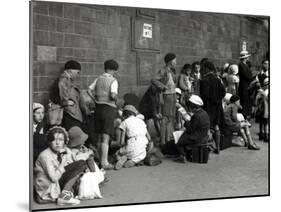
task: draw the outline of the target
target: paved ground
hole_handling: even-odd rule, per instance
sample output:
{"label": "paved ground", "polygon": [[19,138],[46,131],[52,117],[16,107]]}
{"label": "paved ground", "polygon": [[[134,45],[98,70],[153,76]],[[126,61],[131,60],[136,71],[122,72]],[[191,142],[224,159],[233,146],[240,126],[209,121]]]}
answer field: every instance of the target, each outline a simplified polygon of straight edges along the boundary
{"label": "paved ground", "polygon": [[[254,123],[251,129],[254,139],[262,149],[259,151],[251,151],[243,147],[231,147],[221,152],[219,156],[211,153],[208,164],[199,164],[195,163],[181,164],[173,162],[172,159],[165,158],[162,164],[155,167],[142,166],[116,171],[108,171],[107,175],[110,181],[100,188],[103,198],[99,199],[83,201],[80,206],[92,206],[136,203],[155,202],[178,200],[184,200],[212,198],[258,195],[264,195],[268,194],[268,144],[257,140],[257,125]],[[34,202],[34,209],[54,208],[58,208],[56,204],[39,205]]]}

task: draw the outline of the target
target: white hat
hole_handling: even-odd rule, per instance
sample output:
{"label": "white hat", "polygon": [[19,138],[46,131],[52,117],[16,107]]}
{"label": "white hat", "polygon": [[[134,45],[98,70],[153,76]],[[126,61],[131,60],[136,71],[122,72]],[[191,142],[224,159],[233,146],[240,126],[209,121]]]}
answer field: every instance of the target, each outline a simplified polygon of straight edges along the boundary
{"label": "white hat", "polygon": [[223,70],[226,70],[229,66],[230,64],[229,63],[225,63],[223,67]]}
{"label": "white hat", "polygon": [[238,73],[238,65],[234,64],[233,64],[229,66],[229,73],[232,74],[237,75]]}
{"label": "white hat", "polygon": [[38,110],[36,109],[42,108],[44,110],[45,109],[43,105],[39,103],[35,103],[37,102],[33,103],[33,111]]}
{"label": "white hat", "polygon": [[199,96],[195,95],[191,95],[189,99],[190,102],[196,105],[201,106],[203,105],[203,101],[202,100]]}
{"label": "white hat", "polygon": [[230,99],[232,95],[231,93],[226,93],[224,99],[228,104],[230,101]]}
{"label": "white hat", "polygon": [[240,59],[242,59],[247,58],[251,56],[248,52],[249,51],[241,51],[240,54]]}
{"label": "white hat", "polygon": [[136,108],[132,105],[126,105],[123,109],[124,111],[128,111],[133,112],[136,116],[138,113],[138,112]]}
{"label": "white hat", "polygon": [[181,94],[182,93],[180,88],[175,88],[175,92],[179,94]]}

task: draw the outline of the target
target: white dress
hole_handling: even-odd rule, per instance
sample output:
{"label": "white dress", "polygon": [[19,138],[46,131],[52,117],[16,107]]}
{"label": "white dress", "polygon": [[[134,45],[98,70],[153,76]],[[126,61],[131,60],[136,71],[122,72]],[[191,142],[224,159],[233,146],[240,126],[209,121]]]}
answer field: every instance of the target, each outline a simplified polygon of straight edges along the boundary
{"label": "white dress", "polygon": [[139,118],[134,116],[130,116],[130,117],[126,119],[120,124],[119,128],[125,132],[128,139],[127,144],[124,148],[123,146],[120,150],[120,153],[125,154],[127,157],[129,159],[136,163],[140,162],[142,160],[146,157],[146,147],[148,143],[148,140],[146,136],[147,130],[147,128],[145,122]]}

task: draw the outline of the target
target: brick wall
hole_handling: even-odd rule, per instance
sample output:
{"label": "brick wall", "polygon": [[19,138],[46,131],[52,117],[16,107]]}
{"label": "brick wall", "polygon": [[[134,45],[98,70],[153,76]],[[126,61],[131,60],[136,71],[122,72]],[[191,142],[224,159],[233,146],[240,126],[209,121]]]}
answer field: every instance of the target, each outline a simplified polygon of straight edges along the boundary
{"label": "brick wall", "polygon": [[[136,52],[131,50],[131,21],[136,15],[136,8],[107,7],[94,5],[85,5],[48,2],[32,2],[33,10],[32,14],[33,22],[32,26],[33,40],[32,44],[33,52],[33,68],[32,72],[33,100],[46,104],[50,97],[55,81],[63,70],[64,63],[70,59],[78,60],[82,66],[80,81],[80,87],[85,90],[103,70],[103,62],[108,59],[113,58],[119,62],[120,66],[118,77],[120,88],[120,96],[127,92],[133,92],[141,97],[148,85],[138,86],[137,81],[137,71]],[[207,57],[214,61],[216,65],[220,66],[226,62],[237,62],[240,50],[240,43],[243,39],[249,42],[249,49],[253,56],[253,62],[257,64],[268,50],[268,38],[267,32],[261,23],[241,16],[192,12],[153,10],[156,18],[156,22],[160,24],[160,53],[156,53],[156,66],[158,70],[163,64],[163,57],[168,52],[175,52],[178,56],[178,72],[183,64],[192,62]]]}

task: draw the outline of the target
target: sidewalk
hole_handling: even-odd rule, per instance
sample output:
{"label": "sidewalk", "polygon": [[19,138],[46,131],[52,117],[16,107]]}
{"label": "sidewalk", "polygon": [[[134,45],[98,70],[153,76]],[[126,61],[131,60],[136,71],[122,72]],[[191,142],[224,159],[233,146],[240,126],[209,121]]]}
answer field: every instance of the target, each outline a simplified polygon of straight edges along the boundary
{"label": "sidewalk", "polygon": [[[208,164],[199,164],[195,163],[181,164],[173,162],[172,159],[165,158],[162,164],[154,167],[143,166],[126,169],[122,169],[118,171],[108,171],[107,176],[109,180],[101,189],[103,198],[99,199],[83,201],[79,207],[90,206],[122,204],[184,200],[242,196],[259,195],[264,195],[268,194],[269,187],[268,182],[268,144],[257,140],[257,136],[258,124],[253,124],[251,131],[254,139],[261,148],[261,151],[251,151],[244,147],[232,147],[220,152],[220,156],[211,153]],[[55,208],[59,207],[54,204],[40,205],[35,203],[34,209]]]}

